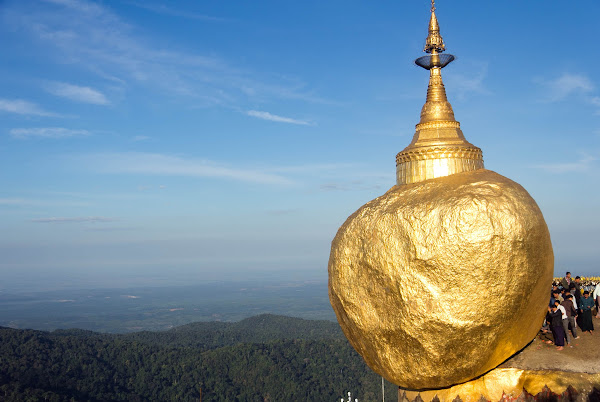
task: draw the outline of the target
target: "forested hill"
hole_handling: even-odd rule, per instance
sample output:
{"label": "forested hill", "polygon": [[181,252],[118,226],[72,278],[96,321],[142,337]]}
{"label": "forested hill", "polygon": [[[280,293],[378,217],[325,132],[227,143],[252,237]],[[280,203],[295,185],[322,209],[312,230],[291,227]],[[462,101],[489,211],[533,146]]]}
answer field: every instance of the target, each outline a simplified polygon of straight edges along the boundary
{"label": "forested hill", "polygon": [[337,323],[323,320],[311,320],[268,314],[258,316],[251,317],[235,323],[211,322],[198,322],[185,325],[162,332],[154,332],[146,331],[127,334],[122,336],[125,338],[155,345],[179,347],[194,347],[202,349],[209,349],[242,343],[261,343],[278,340],[289,339],[317,340],[324,339],[346,339]]}
{"label": "forested hill", "polygon": [[[59,330],[52,332],[0,328],[0,401],[156,401],[160,400],[203,401],[337,401],[349,390],[362,402],[381,400],[381,378],[372,372],[347,342],[337,324],[329,321],[315,321],[272,315],[261,315],[233,323],[205,322],[186,325],[163,332],[143,332],[117,335],[78,330]],[[386,382],[386,400],[397,398],[396,387]]]}

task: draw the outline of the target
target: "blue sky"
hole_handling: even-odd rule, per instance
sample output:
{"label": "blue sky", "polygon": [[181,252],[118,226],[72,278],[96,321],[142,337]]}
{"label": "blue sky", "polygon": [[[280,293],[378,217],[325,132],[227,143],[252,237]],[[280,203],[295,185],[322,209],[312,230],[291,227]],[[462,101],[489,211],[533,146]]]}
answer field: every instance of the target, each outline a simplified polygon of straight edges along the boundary
{"label": "blue sky", "polygon": [[[80,286],[170,283],[209,279],[276,277],[325,278],[330,243],[338,227],[355,209],[395,185],[395,155],[410,142],[425,97],[428,73],[412,64],[421,55],[429,18],[429,1],[166,1],[0,0],[0,180],[0,267],[6,288],[26,277]],[[437,14],[448,52],[458,57],[443,73],[450,102],[468,140],[483,149],[486,167],[521,183],[539,203],[552,233],[557,273],[600,274],[598,251],[600,236],[598,173],[600,149],[600,83],[595,72],[599,57],[589,39],[595,37],[599,2],[518,1],[486,2],[438,1]]]}

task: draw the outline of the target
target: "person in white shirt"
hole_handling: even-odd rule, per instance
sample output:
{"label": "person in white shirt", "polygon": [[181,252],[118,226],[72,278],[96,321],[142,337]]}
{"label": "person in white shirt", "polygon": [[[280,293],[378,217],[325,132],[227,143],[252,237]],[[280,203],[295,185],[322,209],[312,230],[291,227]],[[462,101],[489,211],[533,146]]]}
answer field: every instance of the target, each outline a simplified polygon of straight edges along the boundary
{"label": "person in white shirt", "polygon": [[[575,297],[573,295],[572,300],[575,310],[578,310],[578,307],[577,302]],[[571,294],[570,292],[567,294]]]}
{"label": "person in white shirt", "polygon": [[597,311],[596,318],[600,318],[600,283],[597,283],[593,292],[593,299],[595,300]]}
{"label": "person in white shirt", "polygon": [[568,327],[569,323],[567,314],[565,308],[560,304],[559,300],[555,300],[555,304],[558,310],[561,312],[562,316],[562,323],[564,330],[564,336],[566,341],[569,346],[570,344],[570,336],[568,332]]}

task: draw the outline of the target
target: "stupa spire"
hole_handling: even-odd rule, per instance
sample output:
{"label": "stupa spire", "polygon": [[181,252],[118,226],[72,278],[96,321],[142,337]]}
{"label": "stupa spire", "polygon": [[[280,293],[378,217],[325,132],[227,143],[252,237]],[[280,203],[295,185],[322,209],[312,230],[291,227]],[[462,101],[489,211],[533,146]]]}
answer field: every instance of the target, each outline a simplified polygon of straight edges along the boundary
{"label": "stupa spire", "polygon": [[430,71],[430,78],[427,93],[426,101],[421,111],[420,121],[416,126],[416,131],[410,145],[396,156],[397,185],[407,184],[467,171],[480,169],[484,168],[481,149],[467,142],[460,128],[460,123],[455,119],[453,109],[447,98],[445,88],[442,80],[441,69],[454,60],[454,56],[449,54],[443,54],[445,47],[435,12],[435,1],[432,0],[430,21],[424,51],[429,54],[414,61],[419,66]]}

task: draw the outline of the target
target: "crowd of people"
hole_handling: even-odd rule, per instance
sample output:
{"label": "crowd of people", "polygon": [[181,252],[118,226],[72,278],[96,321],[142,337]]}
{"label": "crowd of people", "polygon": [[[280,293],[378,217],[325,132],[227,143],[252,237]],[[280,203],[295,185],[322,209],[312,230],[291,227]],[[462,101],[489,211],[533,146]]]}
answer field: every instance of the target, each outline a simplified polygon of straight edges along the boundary
{"label": "crowd of people", "polygon": [[579,276],[572,278],[570,272],[566,272],[565,276],[559,281],[553,282],[548,309],[543,331],[551,330],[557,350],[563,350],[564,346],[572,347],[572,339],[579,339],[579,333],[592,335],[594,330],[593,315],[595,309],[595,317],[600,319],[600,282],[588,281],[584,283]]}

